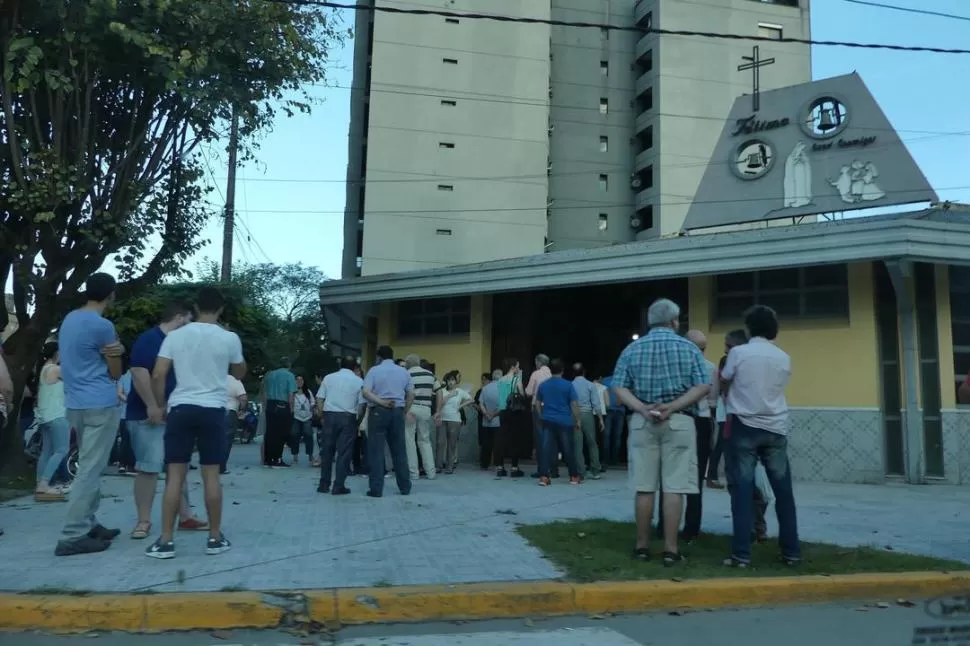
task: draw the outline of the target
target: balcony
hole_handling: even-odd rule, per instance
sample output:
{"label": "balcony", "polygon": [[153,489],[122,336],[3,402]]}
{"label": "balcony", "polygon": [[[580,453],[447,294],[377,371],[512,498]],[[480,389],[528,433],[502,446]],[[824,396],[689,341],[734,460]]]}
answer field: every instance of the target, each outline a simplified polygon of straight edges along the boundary
{"label": "balcony", "polygon": [[638,153],[635,157],[635,163],[634,167],[636,172],[639,172],[652,165],[656,162],[657,156],[657,150],[652,148]]}
{"label": "balcony", "polygon": [[638,113],[653,109],[653,87],[655,80],[655,73],[649,72],[637,78],[635,85],[636,108]]}
{"label": "balcony", "polygon": [[655,3],[654,0],[637,0],[634,7],[634,12],[635,24],[639,27],[644,28],[648,28],[652,26],[652,10]]}
{"label": "balcony", "polygon": [[636,194],[635,201],[635,208],[638,213],[648,208],[652,210],[653,206],[653,201],[655,198],[655,192],[651,189],[643,189]]}
{"label": "balcony", "polygon": [[639,136],[645,134],[647,130],[653,126],[657,118],[657,114],[652,111],[644,111],[636,116],[635,129],[636,135]]}

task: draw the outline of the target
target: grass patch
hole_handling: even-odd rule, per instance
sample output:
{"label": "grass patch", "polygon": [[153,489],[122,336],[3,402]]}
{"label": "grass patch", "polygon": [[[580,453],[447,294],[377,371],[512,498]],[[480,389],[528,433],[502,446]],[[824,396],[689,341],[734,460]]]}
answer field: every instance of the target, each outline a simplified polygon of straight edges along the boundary
{"label": "grass patch", "polygon": [[232,585],[228,586],[225,586],[219,590],[222,592],[242,592],[247,591],[250,589],[243,585]]}
{"label": "grass patch", "polygon": [[689,546],[681,546],[688,562],[673,568],[665,568],[661,561],[662,541],[653,541],[654,560],[645,564],[631,558],[635,537],[635,524],[596,519],[520,526],[517,531],[552,562],[565,571],[567,579],[578,582],[618,580],[669,579],[673,576],[685,579],[699,579],[723,577],[779,576],[794,574],[825,575],[884,572],[969,570],[970,565],[962,562],[900,553],[873,547],[850,548],[828,544],[802,542],[803,564],[795,570],[780,564],[777,540],[753,545],[752,566],[746,569],[727,568],[721,563],[730,553],[729,536],[706,534]]}
{"label": "grass patch", "polygon": [[82,590],[64,587],[52,586],[42,586],[19,593],[25,595],[40,595],[75,596],[88,596],[94,593],[88,590]]}
{"label": "grass patch", "polygon": [[35,478],[31,475],[18,475],[4,474],[0,476],[0,502],[8,501],[28,495],[33,492],[35,485]]}

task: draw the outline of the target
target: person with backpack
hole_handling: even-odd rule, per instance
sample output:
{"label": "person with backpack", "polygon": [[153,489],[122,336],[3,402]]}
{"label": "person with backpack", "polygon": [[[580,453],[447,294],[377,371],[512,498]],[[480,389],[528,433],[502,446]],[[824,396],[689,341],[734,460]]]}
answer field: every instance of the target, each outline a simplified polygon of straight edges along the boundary
{"label": "person with backpack", "polygon": [[[514,478],[524,477],[524,473],[519,468],[519,449],[523,438],[528,429],[530,410],[521,379],[521,372],[518,359],[508,358],[503,361],[504,376],[498,380],[500,426],[496,436],[494,461],[496,468],[496,477],[510,476]],[[507,457],[511,462],[511,473],[504,468]]]}

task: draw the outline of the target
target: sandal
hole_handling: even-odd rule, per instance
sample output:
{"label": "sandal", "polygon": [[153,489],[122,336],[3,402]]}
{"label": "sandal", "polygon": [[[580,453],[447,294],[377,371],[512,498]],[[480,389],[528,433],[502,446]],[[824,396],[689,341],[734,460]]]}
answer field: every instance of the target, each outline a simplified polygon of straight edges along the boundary
{"label": "sandal", "polygon": [[663,563],[665,567],[671,567],[686,561],[686,557],[681,553],[677,553],[669,552],[665,551],[663,555]]}
{"label": "sandal", "polygon": [[651,553],[649,548],[635,548],[633,552],[633,559],[644,562],[650,561],[651,557]]}
{"label": "sandal", "polygon": [[142,521],[137,523],[135,527],[132,531],[130,537],[136,540],[141,540],[147,538],[150,534],[152,526],[151,522],[147,521]]}

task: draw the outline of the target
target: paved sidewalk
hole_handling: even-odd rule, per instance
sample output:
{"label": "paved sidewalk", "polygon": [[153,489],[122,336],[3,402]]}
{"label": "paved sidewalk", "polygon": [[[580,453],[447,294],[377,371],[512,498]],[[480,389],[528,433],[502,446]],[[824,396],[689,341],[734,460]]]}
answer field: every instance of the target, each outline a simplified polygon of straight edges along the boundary
{"label": "paved sidewalk", "polygon": [[[225,478],[225,531],[235,548],[220,556],[204,556],[205,534],[190,533],[177,536],[178,558],[159,562],[142,556],[149,542],[128,539],[134,519],[130,477],[105,477],[101,521],[124,532],[109,550],[101,554],[60,558],[52,556],[64,513],[64,504],[36,505],[30,497],[0,505],[0,526],[7,532],[0,539],[0,591],[67,589],[103,592],[142,591],[217,591],[231,589],[266,590],[552,579],[561,574],[513,531],[515,525],[584,517],[631,519],[632,503],[624,472],[609,472],[605,478],[576,487],[557,481],[553,487],[539,488],[531,479],[498,480],[472,466],[462,466],[456,475],[415,483],[411,497],[399,497],[393,479],[386,481],[384,499],[365,498],[366,479],[350,478],[351,496],[337,497],[315,493],[317,472],[306,467],[268,470],[258,466],[258,447],[234,447],[230,475]],[[802,538],[846,545],[868,544],[970,562],[970,514],[962,513],[970,504],[970,488],[807,484],[795,484]],[[725,533],[730,530],[728,495],[714,490],[705,494],[705,530]],[[192,502],[203,515],[198,471],[190,475]]]}

